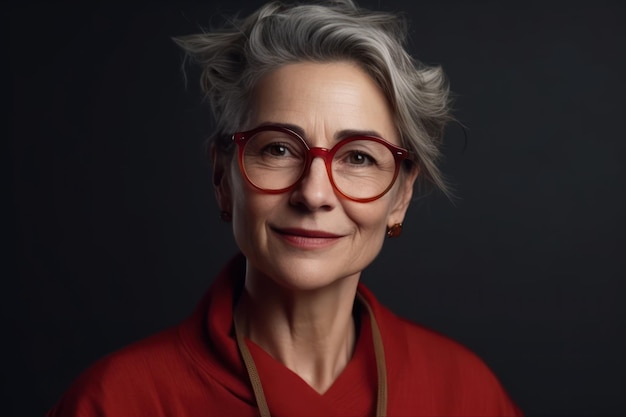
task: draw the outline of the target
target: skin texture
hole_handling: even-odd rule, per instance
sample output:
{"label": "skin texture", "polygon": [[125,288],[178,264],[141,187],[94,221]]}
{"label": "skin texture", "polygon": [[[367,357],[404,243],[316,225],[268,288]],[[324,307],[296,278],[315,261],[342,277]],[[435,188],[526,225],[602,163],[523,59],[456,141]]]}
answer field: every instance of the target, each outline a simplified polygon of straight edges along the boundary
{"label": "skin texture", "polygon": [[[300,184],[287,193],[271,195],[254,190],[241,175],[235,155],[229,164],[223,165],[215,158],[214,179],[218,201],[222,210],[232,213],[233,231],[237,244],[247,259],[245,291],[236,309],[244,324],[244,333],[276,359],[303,378],[311,387],[321,393],[327,390],[349,361],[356,340],[352,309],[358,281],[362,270],[373,261],[382,247],[387,227],[403,221],[411,197],[417,170],[400,175],[392,189],[379,199],[368,203],[353,202],[342,197],[333,190],[322,159],[315,158],[309,172]],[[287,124],[299,127],[310,146],[330,148],[344,137],[346,131],[374,132],[394,144],[400,145],[391,109],[384,95],[375,82],[357,66],[349,62],[301,63],[284,66],[268,74],[260,80],[255,91],[249,126],[241,126],[242,131],[264,124]]]}

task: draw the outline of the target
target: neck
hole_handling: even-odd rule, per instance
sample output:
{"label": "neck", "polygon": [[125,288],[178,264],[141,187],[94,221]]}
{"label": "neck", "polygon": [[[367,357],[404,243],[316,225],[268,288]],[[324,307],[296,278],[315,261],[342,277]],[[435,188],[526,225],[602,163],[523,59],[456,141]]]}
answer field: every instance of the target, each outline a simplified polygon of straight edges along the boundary
{"label": "neck", "polygon": [[352,312],[359,276],[348,277],[334,282],[328,286],[312,290],[301,290],[285,289],[272,280],[248,268],[245,287],[237,306],[237,313],[241,320],[243,334],[292,371],[298,375],[319,393],[325,392],[333,383],[348,363],[352,355],[355,344],[356,334]]}

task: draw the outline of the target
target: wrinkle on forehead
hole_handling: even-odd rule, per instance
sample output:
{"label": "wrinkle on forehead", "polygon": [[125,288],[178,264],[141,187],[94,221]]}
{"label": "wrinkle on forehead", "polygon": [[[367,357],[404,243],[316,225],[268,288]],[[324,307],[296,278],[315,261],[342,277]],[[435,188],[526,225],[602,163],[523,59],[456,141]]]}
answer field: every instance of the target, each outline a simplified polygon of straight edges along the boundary
{"label": "wrinkle on forehead", "polygon": [[352,63],[343,61],[330,63],[304,63],[292,64],[279,68],[260,79],[254,92],[252,104],[252,116],[248,128],[270,123],[294,125],[298,127],[309,141],[314,142],[314,146],[327,146],[345,136],[347,131],[368,132],[375,136],[380,136],[392,143],[399,144],[399,139],[396,132],[392,109],[382,91],[372,78],[359,67]]}

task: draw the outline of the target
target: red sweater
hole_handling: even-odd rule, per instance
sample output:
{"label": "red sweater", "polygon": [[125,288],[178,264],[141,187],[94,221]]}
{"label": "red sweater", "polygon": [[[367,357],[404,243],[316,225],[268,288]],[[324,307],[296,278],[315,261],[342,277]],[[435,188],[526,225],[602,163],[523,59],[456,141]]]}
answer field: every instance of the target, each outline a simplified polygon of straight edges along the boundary
{"label": "red sweater", "polygon": [[[98,361],[76,380],[58,404],[48,413],[47,417],[154,417],[259,416],[245,367],[239,355],[232,329],[232,310],[234,299],[241,290],[245,268],[242,256],[238,256],[228,264],[204,297],[193,315],[179,325],[129,346]],[[371,306],[382,336],[387,368],[388,392],[388,416],[521,416],[493,374],[479,358],[462,346],[436,333],[398,317],[382,306],[364,286],[360,285],[359,290]],[[377,384],[376,368],[369,317],[365,312],[361,316],[360,331],[353,358],[328,391],[320,395],[295,374],[251,341],[246,341],[256,364],[272,417],[317,416],[374,416]]]}

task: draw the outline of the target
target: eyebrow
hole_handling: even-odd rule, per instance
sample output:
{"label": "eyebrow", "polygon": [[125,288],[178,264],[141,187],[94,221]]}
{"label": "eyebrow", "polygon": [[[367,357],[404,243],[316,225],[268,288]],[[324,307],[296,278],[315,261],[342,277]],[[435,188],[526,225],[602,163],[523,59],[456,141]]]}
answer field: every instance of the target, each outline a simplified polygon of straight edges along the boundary
{"label": "eyebrow", "polygon": [[[372,130],[345,129],[336,133],[334,136],[335,141],[339,141],[349,137],[360,136],[372,136],[384,139],[384,138],[379,132]],[[299,135],[306,140],[307,136],[305,133],[303,128],[297,125],[292,124],[288,123],[282,123],[266,122],[259,125],[258,127],[267,126],[276,126],[286,128],[293,131]]]}
{"label": "eyebrow", "polygon": [[348,137],[359,136],[374,136],[380,138],[384,138],[379,132],[372,130],[362,130],[346,129],[340,131],[335,135],[337,139],[343,139]]}

